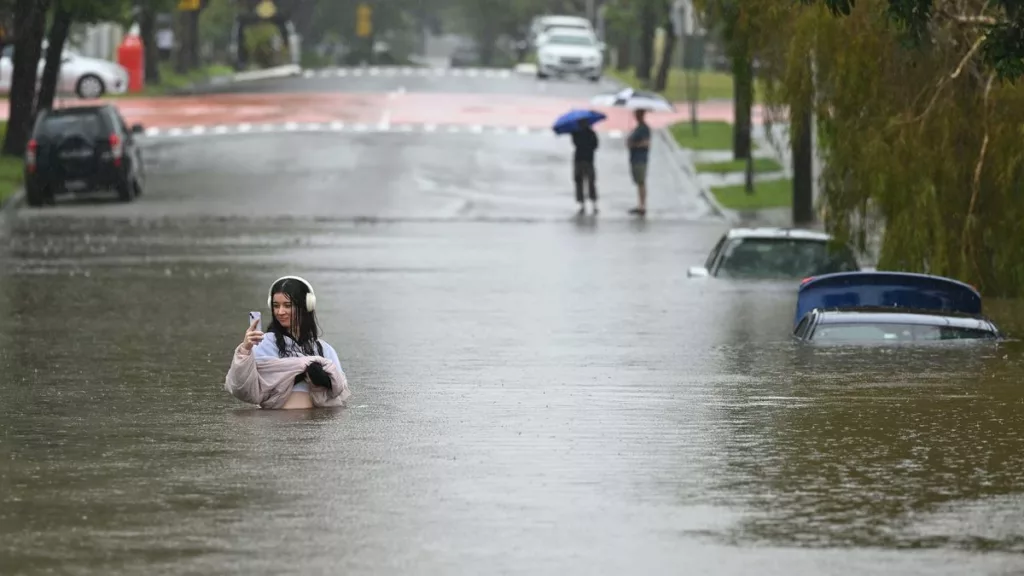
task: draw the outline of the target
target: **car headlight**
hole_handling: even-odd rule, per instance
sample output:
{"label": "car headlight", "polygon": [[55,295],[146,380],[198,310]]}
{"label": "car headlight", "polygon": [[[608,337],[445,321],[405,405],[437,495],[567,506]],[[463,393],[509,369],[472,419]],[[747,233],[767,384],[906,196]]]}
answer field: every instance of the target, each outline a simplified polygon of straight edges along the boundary
{"label": "car headlight", "polygon": [[555,60],[555,58],[553,54],[545,52],[540,53],[540,60],[543,62],[550,62]]}

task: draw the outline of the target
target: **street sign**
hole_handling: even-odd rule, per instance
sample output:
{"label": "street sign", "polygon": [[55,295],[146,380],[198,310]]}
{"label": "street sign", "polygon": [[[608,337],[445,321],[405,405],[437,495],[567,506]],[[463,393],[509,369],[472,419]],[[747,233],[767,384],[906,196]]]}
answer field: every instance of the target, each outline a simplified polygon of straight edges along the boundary
{"label": "street sign", "polygon": [[256,6],[255,11],[256,15],[265,20],[273,18],[277,13],[277,8],[275,4],[272,0],[264,0]]}
{"label": "street sign", "polygon": [[179,0],[178,6],[178,10],[183,11],[198,11],[200,8],[200,0]]}
{"label": "street sign", "polygon": [[372,9],[367,3],[361,3],[357,8],[357,21],[356,32],[358,37],[363,38],[369,37],[372,33]]}

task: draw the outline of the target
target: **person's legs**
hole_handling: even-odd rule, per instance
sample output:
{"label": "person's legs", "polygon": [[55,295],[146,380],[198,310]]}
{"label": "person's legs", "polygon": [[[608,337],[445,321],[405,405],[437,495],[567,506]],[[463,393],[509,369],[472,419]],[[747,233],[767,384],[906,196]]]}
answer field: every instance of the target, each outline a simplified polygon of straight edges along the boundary
{"label": "person's legs", "polygon": [[589,188],[589,198],[592,204],[594,212],[597,213],[597,200],[596,177],[596,173],[595,164],[592,162],[587,164],[587,170],[586,174]]}
{"label": "person's legs", "polygon": [[637,187],[638,199],[638,206],[630,211],[632,213],[642,215],[646,213],[646,199],[647,195],[646,184],[647,163],[634,163],[630,165],[632,178]]}
{"label": "person's legs", "polygon": [[575,196],[581,212],[584,210],[584,203],[583,186],[584,172],[582,164],[577,161],[574,165],[573,176],[575,187]]}

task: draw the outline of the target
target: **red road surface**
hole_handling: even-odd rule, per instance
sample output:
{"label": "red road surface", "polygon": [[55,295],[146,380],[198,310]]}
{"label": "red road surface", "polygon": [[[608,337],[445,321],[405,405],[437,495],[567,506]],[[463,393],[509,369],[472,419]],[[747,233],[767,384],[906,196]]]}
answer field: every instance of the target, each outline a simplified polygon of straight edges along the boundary
{"label": "red road surface", "polygon": [[[313,122],[378,123],[385,119],[393,125],[410,124],[469,125],[520,127],[537,129],[549,127],[558,116],[573,108],[592,108],[586,100],[528,96],[424,93],[356,94],[297,93],[293,94],[234,94],[152,98],[123,98],[110,101],[117,105],[130,123],[141,123],[148,127],[163,128],[270,123]],[[600,108],[609,118],[596,127],[601,131],[630,129],[633,123],[631,112],[620,108]],[[700,120],[733,121],[732,104],[727,102],[704,102],[697,107]],[[685,103],[676,103],[677,113],[652,113],[648,115],[648,124],[658,127],[689,119],[689,106]],[[90,101],[68,100],[64,105],[81,105],[95,103]],[[754,122],[760,122],[763,112],[759,106],[754,109]],[[8,106],[0,106],[0,118],[6,118]]]}

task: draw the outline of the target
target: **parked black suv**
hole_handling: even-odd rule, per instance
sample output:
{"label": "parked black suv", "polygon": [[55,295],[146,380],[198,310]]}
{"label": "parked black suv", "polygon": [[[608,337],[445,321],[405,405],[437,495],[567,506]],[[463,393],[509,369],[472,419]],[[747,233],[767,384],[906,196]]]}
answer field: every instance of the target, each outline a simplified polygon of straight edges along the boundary
{"label": "parked black suv", "polygon": [[142,156],[134,135],[143,132],[142,125],[134,125],[129,129],[117,108],[109,104],[94,106],[77,106],[41,111],[38,116],[25,155],[25,187],[27,203],[32,207],[55,203],[55,196],[77,191],[89,191],[99,189],[114,189],[122,202],[130,202],[141,193],[144,179]]}

